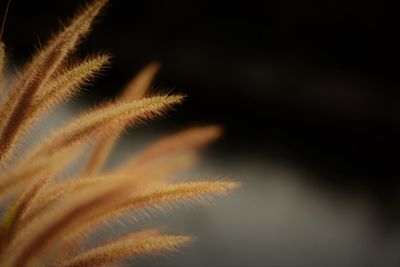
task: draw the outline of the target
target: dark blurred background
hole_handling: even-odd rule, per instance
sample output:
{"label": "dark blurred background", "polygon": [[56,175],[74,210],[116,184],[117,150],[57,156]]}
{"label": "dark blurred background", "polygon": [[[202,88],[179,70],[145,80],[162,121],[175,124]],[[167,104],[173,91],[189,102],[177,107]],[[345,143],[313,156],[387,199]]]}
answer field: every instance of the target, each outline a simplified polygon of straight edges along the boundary
{"label": "dark blurred background", "polygon": [[[255,220],[249,226],[258,228],[259,234],[243,242],[240,232],[245,226],[238,224],[234,231],[239,237],[228,242],[238,242],[237,247],[207,254],[197,261],[206,266],[333,266],[400,266],[400,243],[398,238],[400,226],[400,173],[398,152],[400,148],[400,105],[397,28],[398,16],[391,16],[390,7],[383,1],[305,1],[287,0],[255,1],[194,1],[172,0],[121,1],[113,0],[109,5],[78,53],[80,57],[102,51],[113,54],[113,64],[91,86],[87,86],[80,99],[86,105],[98,103],[116,95],[136,72],[153,60],[160,60],[162,67],[155,84],[158,88],[182,92],[188,95],[187,101],[167,117],[144,126],[144,136],[148,129],[172,130],[195,124],[218,123],[225,127],[225,137],[208,151],[217,164],[215,168],[244,182],[242,192],[237,194],[244,199],[259,193],[258,203],[231,200],[243,208],[231,211],[243,214],[242,220]],[[347,240],[337,241],[337,247],[330,247],[328,239],[320,238],[321,243],[302,252],[297,250],[306,244],[293,245],[296,238],[279,243],[279,235],[269,241],[268,224],[246,215],[244,203],[262,208],[272,190],[262,190],[273,178],[273,168],[293,170],[293,181],[301,188],[313,188],[304,195],[317,194],[310,202],[327,201],[340,202],[343,208],[361,202],[368,212],[360,216],[361,225],[368,224],[369,230],[363,236],[371,237],[373,246],[367,246],[365,240],[355,237],[353,241],[369,248],[356,250]],[[40,0],[34,1],[12,0],[4,36],[10,58],[15,68],[27,60],[37,46],[59,28],[57,22],[68,19],[85,0]],[[311,211],[308,215],[311,225],[316,225],[329,232],[334,230]],[[189,265],[198,266],[189,259],[195,259],[196,249],[192,248],[186,258]],[[337,230],[337,235],[346,236],[353,228]],[[313,242],[315,233],[304,238],[305,242]],[[265,217],[278,216],[258,209]],[[240,252],[244,253],[242,261],[235,259]],[[184,263],[171,261],[165,265],[178,265]],[[334,249],[347,246],[343,253]],[[296,214],[284,220],[296,220]],[[273,247],[277,253],[265,252]],[[255,250],[248,251],[252,241]],[[309,260],[312,253],[318,260]],[[2,0],[1,11],[7,4]],[[341,220],[347,223],[349,219],[345,216]],[[363,208],[355,208],[355,214]],[[331,211],[333,221],[336,213]],[[293,201],[295,211],[297,201]]]}

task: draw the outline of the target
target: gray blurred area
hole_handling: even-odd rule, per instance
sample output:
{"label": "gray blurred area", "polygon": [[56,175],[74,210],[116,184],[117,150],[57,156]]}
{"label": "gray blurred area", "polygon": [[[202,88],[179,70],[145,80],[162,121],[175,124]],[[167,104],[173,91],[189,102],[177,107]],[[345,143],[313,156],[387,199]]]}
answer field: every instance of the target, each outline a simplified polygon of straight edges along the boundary
{"label": "gray blurred area", "polygon": [[[140,215],[137,222],[130,216],[102,231],[100,239],[144,227],[165,226],[165,232],[192,234],[198,239],[178,253],[127,261],[126,266],[296,267],[315,266],[400,267],[400,173],[398,153],[400,149],[398,54],[397,28],[389,5],[380,2],[370,3],[359,1],[240,1],[236,3],[225,1],[182,1],[178,0],[122,1],[112,0],[91,34],[82,45],[77,58],[102,50],[113,54],[112,67],[86,87],[81,96],[60,109],[38,129],[43,136],[45,126],[61,124],[87,107],[116,96],[134,73],[153,60],[161,60],[162,68],[155,82],[156,89],[171,89],[188,95],[188,100],[165,117],[128,131],[118,144],[108,165],[112,166],[160,137],[191,125],[220,124],[226,129],[223,138],[205,150],[201,164],[188,175],[196,180],[204,176],[226,177],[242,183],[242,187],[228,197],[219,197],[208,206],[179,205],[164,214]],[[55,21],[69,17],[84,0],[62,0],[16,1],[12,3],[4,37],[12,64],[11,71],[22,64],[34,50],[32,45],[44,40],[57,29]]]}
{"label": "gray blurred area", "polygon": [[[203,159],[196,168],[181,175],[180,179],[198,180],[202,178],[228,178],[242,183],[241,188],[227,196],[218,197],[206,205],[195,205],[188,203],[175,204],[165,207],[165,212],[153,211],[140,211],[128,214],[117,221],[100,228],[94,241],[88,243],[88,245],[136,230],[161,227],[167,233],[186,234],[196,237],[190,245],[176,253],[154,256],[149,256],[125,261],[126,266],[267,266],[283,266],[287,267],[308,266],[397,266],[400,261],[400,232],[394,229],[389,236],[376,219],[374,203],[364,193],[350,195],[331,190],[323,189],[309,181],[318,178],[285,161],[279,161],[248,154],[241,154],[224,158],[210,148],[203,151]],[[121,163],[125,158],[139,152],[153,141],[174,131],[147,126],[147,129],[132,129],[121,138],[107,164],[106,169]],[[47,127],[58,126],[84,109],[75,103],[60,108],[37,127],[39,133],[32,136],[32,144],[48,131]]]}

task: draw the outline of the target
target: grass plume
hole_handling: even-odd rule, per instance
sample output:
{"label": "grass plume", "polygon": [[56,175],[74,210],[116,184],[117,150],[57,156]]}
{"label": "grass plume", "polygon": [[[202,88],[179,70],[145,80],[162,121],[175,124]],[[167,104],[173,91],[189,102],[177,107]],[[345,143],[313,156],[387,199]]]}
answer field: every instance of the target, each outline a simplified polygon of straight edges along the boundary
{"label": "grass plume", "polygon": [[[89,81],[109,63],[109,55],[92,56],[72,64],[70,56],[89,31],[95,18],[106,4],[107,0],[93,0],[42,47],[22,69],[17,76],[8,93],[0,88],[3,100],[0,109],[0,203],[3,207],[0,214],[0,266],[9,267],[54,266],[67,267],[90,266],[118,266],[118,260],[128,257],[176,250],[192,239],[187,236],[162,234],[157,230],[138,231],[101,244],[95,244],[82,253],[74,249],[91,236],[93,230],[125,214],[154,209],[162,211],[172,203],[180,202],[194,204],[206,202],[213,196],[228,193],[239,185],[229,181],[208,181],[172,183],[175,175],[193,166],[198,159],[198,150],[221,135],[220,126],[193,127],[160,139],[142,151],[132,156],[113,169],[103,172],[103,166],[122,131],[128,127],[162,115],[169,109],[183,101],[184,96],[177,94],[151,94],[151,86],[160,66],[158,62],[150,63],[131,80],[117,99],[85,112],[62,127],[49,134],[38,144],[19,156],[13,156],[33,125],[55,106],[66,101],[78,93],[81,86]],[[76,174],[56,179],[79,155],[86,154],[90,147],[89,162],[80,170],[76,170]],[[6,56],[4,43],[0,41],[0,87],[7,81],[3,73]]]}
{"label": "grass plume", "polygon": [[162,251],[173,251],[190,241],[191,237],[185,236],[157,235],[153,236],[149,235],[150,236],[143,236],[139,237],[135,236],[125,238],[119,241],[112,242],[108,244],[95,248],[76,256],[71,259],[60,264],[59,267],[73,267],[96,266],[101,266],[106,263],[129,256],[133,256],[154,253],[158,253]]}
{"label": "grass plume", "polygon": [[[130,81],[117,101],[121,103],[133,101],[142,99],[149,90],[152,82],[159,68],[159,63],[152,63],[147,66],[141,71]],[[104,137],[97,141],[97,143],[94,148],[92,154],[84,171],[84,175],[93,175],[98,173],[101,169],[113,146],[117,140],[120,134],[124,128],[124,124],[118,129],[114,130],[113,134],[106,138]]]}

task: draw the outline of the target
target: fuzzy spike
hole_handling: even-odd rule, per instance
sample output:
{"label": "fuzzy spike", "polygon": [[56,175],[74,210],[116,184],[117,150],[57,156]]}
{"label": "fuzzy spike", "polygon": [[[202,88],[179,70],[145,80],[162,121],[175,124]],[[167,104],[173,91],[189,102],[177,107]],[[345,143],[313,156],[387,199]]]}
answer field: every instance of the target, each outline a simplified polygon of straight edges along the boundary
{"label": "fuzzy spike", "polygon": [[56,151],[65,147],[71,147],[84,141],[86,141],[91,137],[105,136],[114,129],[126,124],[133,124],[140,120],[147,119],[162,114],[163,111],[173,105],[181,102],[184,97],[180,95],[174,95],[170,96],[159,96],[148,98],[130,103],[122,104],[111,104],[93,111],[85,114],[76,119],[71,123],[53,135],[32,153],[31,157],[35,157],[38,155],[50,155]]}
{"label": "fuzzy spike", "polygon": [[94,217],[82,224],[71,230],[67,239],[70,240],[74,240],[78,242],[84,238],[97,226],[112,218],[115,218],[120,216],[126,212],[148,207],[158,207],[169,202],[181,202],[187,200],[201,200],[206,196],[222,194],[226,193],[238,187],[239,183],[232,182],[214,181],[216,182],[206,181],[204,182],[199,182],[185,183],[174,185],[168,185],[155,190],[151,190],[146,193],[133,195],[130,198],[111,209],[104,209]]}
{"label": "fuzzy spike", "polygon": [[129,210],[133,210],[148,206],[158,206],[171,201],[180,202],[190,199],[194,200],[197,199],[201,199],[201,197],[220,194],[224,194],[238,187],[240,185],[236,182],[220,181],[203,181],[199,182],[190,182],[172,185],[167,185],[155,190],[152,190],[146,193],[136,196],[134,196],[122,204],[112,212],[114,216],[121,214]]}
{"label": "fuzzy spike", "polygon": [[18,140],[29,126],[29,112],[37,92],[45,85],[51,76],[60,66],[64,59],[73,49],[77,44],[81,37],[87,33],[94,18],[107,1],[104,0],[96,0],[89,6],[78,16],[59,34],[54,38],[49,43],[32,61],[25,71],[17,84],[12,90],[8,99],[0,110],[0,127],[1,131],[0,138],[0,163],[9,157],[15,147]]}
{"label": "fuzzy spike", "polygon": [[110,57],[107,55],[101,55],[87,59],[60,73],[53,78],[44,89],[36,98],[31,109],[31,117],[35,114],[41,113],[46,110],[57,104],[65,101],[76,94],[81,86],[92,79],[94,75],[107,65]]}
{"label": "fuzzy spike", "polygon": [[[143,230],[126,235],[125,236],[121,236],[117,239],[112,242],[118,242],[125,241],[129,239],[134,240],[140,240],[144,238],[152,237],[160,235],[160,230],[156,228],[157,229],[153,229]],[[69,241],[67,246],[61,247],[60,252],[57,256],[56,262],[63,262],[65,263],[69,261],[74,255],[77,247],[79,247],[78,240],[71,240],[73,241]]]}
{"label": "fuzzy spike", "polygon": [[[119,97],[118,102],[123,103],[142,99],[146,93],[149,89],[152,82],[160,67],[159,63],[154,62],[150,64],[136,75],[128,85],[123,91],[122,95]],[[96,175],[101,169],[108,156],[120,134],[124,130],[124,125],[119,128],[113,131],[115,132],[106,138],[101,138],[97,143],[94,148],[91,156],[85,169],[83,173],[86,175]]]}
{"label": "fuzzy spike", "polygon": [[156,190],[151,191],[145,194],[140,195],[132,198],[119,207],[120,208],[119,212],[123,212],[127,210],[131,210],[146,206],[151,206],[163,204],[171,201],[180,202],[186,199],[201,199],[201,197],[220,194],[224,194],[231,191],[239,186],[239,184],[235,182],[223,181],[202,181],[200,182],[191,182],[183,183],[172,185],[167,185]]}
{"label": "fuzzy spike", "polygon": [[160,236],[146,236],[139,238],[136,236],[124,238],[123,240],[113,242],[87,251],[61,264],[60,267],[74,267],[99,266],[120,259],[132,256],[139,256],[141,255],[158,253],[162,251],[173,251],[185,244],[193,238],[186,236],[158,235]]}

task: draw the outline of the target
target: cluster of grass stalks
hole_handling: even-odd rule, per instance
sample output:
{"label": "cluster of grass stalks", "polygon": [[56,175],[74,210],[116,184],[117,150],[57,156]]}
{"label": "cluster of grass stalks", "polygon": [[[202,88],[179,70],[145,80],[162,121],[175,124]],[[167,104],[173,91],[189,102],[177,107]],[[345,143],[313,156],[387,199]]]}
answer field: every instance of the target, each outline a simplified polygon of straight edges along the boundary
{"label": "cluster of grass stalks", "polygon": [[[187,236],[162,234],[158,229],[149,229],[118,237],[84,250],[78,249],[93,233],[98,227],[127,213],[140,209],[163,209],[168,203],[181,201],[200,203],[215,195],[225,193],[237,187],[237,183],[220,180],[178,183],[172,180],[175,174],[192,166],[198,158],[198,149],[220,136],[221,130],[218,126],[193,127],[163,138],[111,170],[103,171],[103,165],[117,138],[125,128],[161,115],[169,108],[180,103],[184,97],[178,94],[149,94],[149,89],[159,66],[155,63],[150,64],[136,75],[117,99],[86,112],[47,136],[44,140],[19,156],[15,156],[22,142],[33,126],[44,114],[58,104],[64,102],[76,94],[84,83],[92,79],[109,61],[109,55],[95,55],[79,61],[71,61],[71,55],[80,41],[88,32],[94,19],[106,3],[106,0],[95,0],[84,8],[40,49],[18,74],[10,90],[4,90],[0,110],[0,202],[3,208],[0,223],[0,266],[8,267],[43,266],[105,266],[127,257],[175,250],[192,239]],[[54,179],[81,154],[89,155],[87,163],[74,177]],[[0,70],[2,74],[5,60],[5,47],[1,42],[0,51]],[[1,76],[0,81],[3,85],[5,77]]]}

